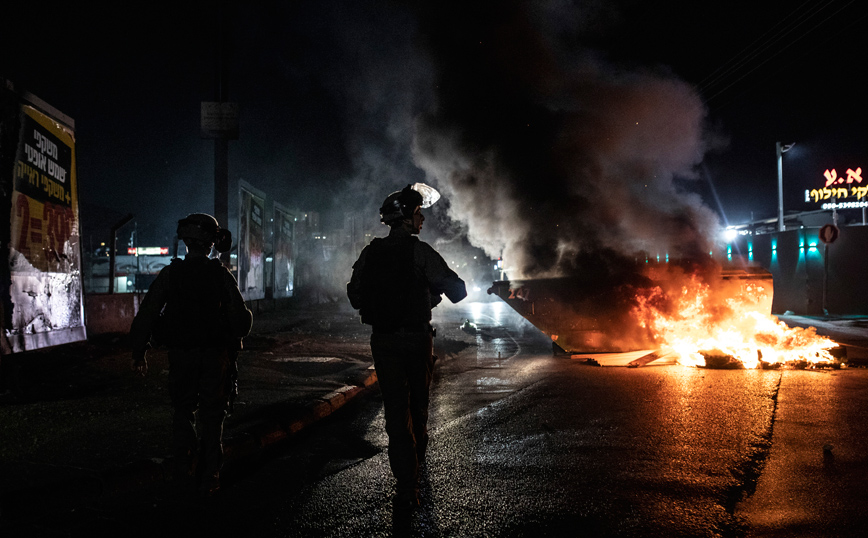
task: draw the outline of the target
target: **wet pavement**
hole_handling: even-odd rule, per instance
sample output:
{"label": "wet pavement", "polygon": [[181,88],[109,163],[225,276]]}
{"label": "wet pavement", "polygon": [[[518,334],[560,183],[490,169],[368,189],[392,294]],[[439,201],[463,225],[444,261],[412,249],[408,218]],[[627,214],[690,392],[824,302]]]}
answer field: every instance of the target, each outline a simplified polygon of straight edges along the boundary
{"label": "wet pavement", "polygon": [[[0,395],[0,533],[49,513],[70,512],[90,499],[101,498],[170,479],[169,430],[171,411],[166,388],[167,364],[164,350],[149,353],[150,373],[142,379],[129,370],[129,357],[123,337],[107,337],[14,357],[15,367],[3,366],[17,381],[17,390]],[[823,518],[851,525],[860,520],[866,498],[861,488],[868,474],[865,442],[868,424],[862,417],[868,397],[868,378],[862,370],[849,372],[789,372],[779,377],[780,397],[775,396],[776,419],[754,484],[756,492],[743,500],[732,499],[734,511],[748,522],[749,536],[784,536],[800,529],[803,535],[822,536]],[[307,427],[371,388],[377,380],[370,363],[369,330],[345,304],[259,313],[240,359],[240,395],[226,424],[227,465],[246,459]],[[848,355],[857,366],[868,356],[868,324],[864,319],[781,317],[792,326],[810,326],[848,346]],[[471,311],[450,320],[455,337],[437,340],[463,349],[475,342],[475,356],[486,365],[521,351],[508,348],[509,339],[468,335],[464,343],[458,327],[463,316],[474,317]],[[490,330],[506,332],[499,317]],[[669,368],[663,360],[650,367]],[[834,535],[847,535],[848,526]],[[490,383],[484,388],[497,392]]]}

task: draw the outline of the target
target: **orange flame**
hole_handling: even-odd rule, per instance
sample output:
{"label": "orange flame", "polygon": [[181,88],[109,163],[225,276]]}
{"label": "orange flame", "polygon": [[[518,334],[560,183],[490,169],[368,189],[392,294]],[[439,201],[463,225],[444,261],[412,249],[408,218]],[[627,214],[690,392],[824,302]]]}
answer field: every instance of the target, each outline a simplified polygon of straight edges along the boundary
{"label": "orange flame", "polygon": [[816,334],[816,328],[791,328],[770,314],[771,302],[771,289],[760,283],[745,281],[727,282],[717,281],[713,287],[695,275],[686,275],[668,292],[659,285],[638,296],[634,314],[643,328],[650,330],[656,340],[674,353],[681,364],[704,367],[712,360],[717,365],[729,361],[731,366],[749,368],[832,364],[835,360],[829,350],[838,346],[832,341]]}

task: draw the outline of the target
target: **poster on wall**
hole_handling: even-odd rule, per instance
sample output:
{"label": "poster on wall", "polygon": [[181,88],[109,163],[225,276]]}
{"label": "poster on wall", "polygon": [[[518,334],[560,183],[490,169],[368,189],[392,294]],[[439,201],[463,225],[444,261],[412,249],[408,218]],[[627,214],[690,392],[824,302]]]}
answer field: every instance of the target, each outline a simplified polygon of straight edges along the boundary
{"label": "poster on wall", "polygon": [[9,263],[11,280],[10,299],[12,306],[12,319],[6,335],[14,351],[24,351],[86,339],[81,272],[80,238],[75,161],[75,143],[73,131],[32,107],[22,104],[18,145],[14,162],[11,203]]}
{"label": "poster on wall", "polygon": [[265,297],[264,275],[265,264],[264,241],[264,196],[255,194],[256,190],[249,185],[242,181],[240,186],[239,199],[238,237],[237,274],[238,285],[245,300],[261,299]]}
{"label": "poster on wall", "polygon": [[295,259],[293,250],[294,242],[295,216],[279,204],[275,202],[274,207],[273,231],[274,243],[273,265],[274,269],[274,280],[273,297],[278,298],[292,297],[294,293]]}

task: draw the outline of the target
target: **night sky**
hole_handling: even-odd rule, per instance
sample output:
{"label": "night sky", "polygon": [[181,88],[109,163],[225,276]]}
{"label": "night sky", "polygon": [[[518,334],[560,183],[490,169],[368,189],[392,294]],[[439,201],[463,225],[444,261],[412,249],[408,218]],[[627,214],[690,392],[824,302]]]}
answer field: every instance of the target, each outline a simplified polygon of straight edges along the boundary
{"label": "night sky", "polygon": [[[594,235],[593,226],[617,218],[592,208],[595,200],[576,187],[591,177],[666,173],[668,180],[657,193],[694,192],[723,223],[777,215],[775,141],[797,144],[784,158],[785,207],[805,210],[804,190],[822,186],[824,169],[866,167],[865,42],[867,3],[847,0],[765,1],[762,8],[733,8],[729,2],[566,1],[412,2],[365,0],[230,4],[226,10],[230,23],[228,100],[241,103],[240,139],[230,142],[230,186],[243,179],[285,206],[302,210],[367,212],[376,223],[376,207],[389,192],[426,177],[447,195],[482,199],[500,184],[479,180],[482,162],[492,163],[490,173],[505,175],[503,191],[547,210],[554,220],[566,218],[555,206],[568,202],[576,213],[587,205],[589,218],[571,232]],[[144,239],[165,244],[181,215],[213,209],[213,142],[199,138],[199,103],[216,97],[217,3],[178,3],[114,7],[65,5],[4,8],[0,47],[0,74],[74,118],[85,248],[96,223],[134,212]],[[654,151],[685,154],[660,168],[653,155],[641,163],[619,161],[607,169],[611,150],[590,139],[605,131],[617,139],[616,111],[653,118],[669,109],[654,106],[655,94],[701,119],[701,133],[672,137]],[[452,199],[435,219],[444,237],[468,234],[476,244],[486,228],[482,221],[509,217],[489,210],[465,218],[456,211],[473,212]],[[675,203],[675,218],[706,218],[690,197],[687,211]],[[622,235],[596,236],[580,248],[624,240]],[[542,260],[550,245],[542,241],[533,247]],[[458,180],[430,177],[439,171],[463,176]],[[504,204],[504,210],[521,212],[523,206]],[[594,106],[605,107],[606,114],[594,116]],[[600,175],[575,171],[599,167]],[[461,149],[444,157],[443,146]],[[506,247],[494,242],[488,252]],[[534,216],[526,225],[541,226]]]}

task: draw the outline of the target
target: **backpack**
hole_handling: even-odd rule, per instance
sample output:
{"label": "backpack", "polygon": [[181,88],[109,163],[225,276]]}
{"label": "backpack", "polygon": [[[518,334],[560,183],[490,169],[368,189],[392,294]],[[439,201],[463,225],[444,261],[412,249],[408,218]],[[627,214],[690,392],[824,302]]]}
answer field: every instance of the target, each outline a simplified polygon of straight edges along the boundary
{"label": "backpack", "polygon": [[362,275],[362,305],[360,311],[363,323],[384,327],[395,327],[421,325],[431,320],[431,299],[427,282],[416,274],[414,259],[414,250],[418,241],[417,237],[411,236],[404,238],[396,238],[375,239],[370,243]]}
{"label": "backpack", "polygon": [[153,333],[154,340],[159,344],[180,348],[204,347],[225,344],[230,336],[230,326],[228,315],[229,294],[225,287],[224,280],[226,270],[217,259],[197,260],[188,260],[174,259],[166,269],[168,280],[168,296]]}

